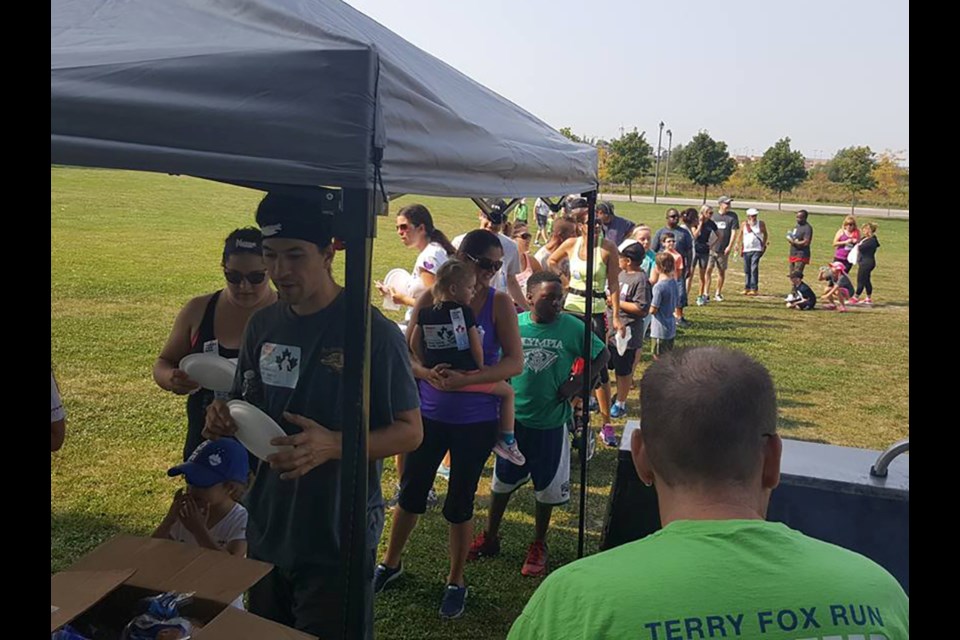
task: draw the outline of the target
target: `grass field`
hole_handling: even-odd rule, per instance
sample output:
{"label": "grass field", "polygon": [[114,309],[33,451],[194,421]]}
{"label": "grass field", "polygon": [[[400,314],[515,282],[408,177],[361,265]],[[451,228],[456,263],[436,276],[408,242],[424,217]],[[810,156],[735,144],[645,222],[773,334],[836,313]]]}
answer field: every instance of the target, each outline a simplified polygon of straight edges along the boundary
{"label": "grass field", "polygon": [[[165,476],[165,470],[178,460],[186,424],[183,398],[159,390],[149,372],[181,305],[191,297],[220,288],[223,283],[218,263],[224,236],[235,227],[250,225],[261,193],[191,178],[117,171],[52,168],[51,355],[68,411],[68,436],[63,450],[51,457],[51,568],[55,572],[118,531],[147,536],[161,519],[179,482]],[[689,308],[686,316],[695,323],[678,337],[678,345],[719,344],[744,350],[768,366],[777,384],[781,433],[791,438],[879,449],[908,434],[908,221],[880,220],[874,307],[841,314],[824,311],[801,313],[787,311],[781,302],[788,289],[785,234],[793,225],[793,213],[763,212],[773,245],[761,263],[760,297],[740,297],[743,281],[741,262],[731,259],[725,302]],[[503,555],[468,566],[468,613],[460,620],[443,624],[436,616],[445,572],[446,526],[438,510],[428,512],[413,535],[405,560],[407,575],[379,598],[375,607],[378,638],[502,638],[539,582],[518,574],[532,533],[532,496],[521,490],[506,516]],[[590,467],[587,504],[588,552],[596,551],[616,459],[614,450],[599,450]],[[393,209],[417,200],[429,206],[437,225],[451,237],[476,226],[475,206],[466,199],[404,197]],[[372,272],[380,278],[393,266],[410,269],[416,256],[396,239],[393,216],[380,219]],[[550,548],[552,567],[576,559],[577,498],[555,513]],[[811,275],[833,255],[829,245],[842,217],[810,215],[815,231]],[[660,228],[665,206],[616,203],[618,214]],[[477,512],[481,522],[489,500],[489,466],[478,493]],[[384,484],[389,490],[395,480],[392,461],[387,461]],[[334,274],[342,282],[341,257]]]}

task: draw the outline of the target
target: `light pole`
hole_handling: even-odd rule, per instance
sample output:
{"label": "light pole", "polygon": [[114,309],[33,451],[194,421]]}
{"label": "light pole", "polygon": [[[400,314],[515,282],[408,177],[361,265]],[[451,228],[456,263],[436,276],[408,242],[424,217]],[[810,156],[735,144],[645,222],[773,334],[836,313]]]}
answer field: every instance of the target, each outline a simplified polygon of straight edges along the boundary
{"label": "light pole", "polygon": [[655,171],[655,180],[653,198],[654,205],[657,203],[658,180],[659,174],[659,167],[661,151],[661,144],[664,124],[661,120],[659,124],[658,145],[657,149]]}
{"label": "light pole", "polygon": [[666,157],[664,189],[664,196],[666,196],[668,191],[669,173],[669,165],[671,153],[672,145],[672,131],[667,129],[666,133],[668,137],[668,151]]}

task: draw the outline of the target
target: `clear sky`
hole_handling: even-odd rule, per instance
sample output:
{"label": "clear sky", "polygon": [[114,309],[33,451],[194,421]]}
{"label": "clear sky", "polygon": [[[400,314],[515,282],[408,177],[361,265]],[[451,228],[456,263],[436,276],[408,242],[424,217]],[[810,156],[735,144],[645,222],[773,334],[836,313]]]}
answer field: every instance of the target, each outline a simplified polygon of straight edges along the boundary
{"label": "clear sky", "polygon": [[[408,40],[558,128],[568,126],[581,136],[617,138],[621,126],[647,132],[646,138],[656,147],[659,122],[672,131],[674,144],[687,142],[701,129],[727,144],[732,153],[759,155],[785,135],[808,157],[830,157],[841,147],[866,145],[878,153],[888,149],[908,157],[908,0],[727,0],[663,0],[651,3],[640,0],[347,0],[350,4]],[[569,99],[561,89],[580,87]]]}

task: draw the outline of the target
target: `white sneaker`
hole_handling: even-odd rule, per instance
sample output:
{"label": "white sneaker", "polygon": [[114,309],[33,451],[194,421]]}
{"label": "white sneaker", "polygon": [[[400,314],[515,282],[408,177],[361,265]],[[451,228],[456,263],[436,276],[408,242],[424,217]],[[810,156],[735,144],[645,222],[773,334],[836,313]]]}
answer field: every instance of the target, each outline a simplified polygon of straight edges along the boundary
{"label": "white sneaker", "polygon": [[525,458],[518,448],[516,441],[508,445],[502,438],[498,440],[493,449],[497,455],[517,466],[523,466],[526,462]]}
{"label": "white sneaker", "polygon": [[718,294],[715,294],[714,299],[715,301],[720,302],[724,301],[724,299],[720,293],[716,293]]}

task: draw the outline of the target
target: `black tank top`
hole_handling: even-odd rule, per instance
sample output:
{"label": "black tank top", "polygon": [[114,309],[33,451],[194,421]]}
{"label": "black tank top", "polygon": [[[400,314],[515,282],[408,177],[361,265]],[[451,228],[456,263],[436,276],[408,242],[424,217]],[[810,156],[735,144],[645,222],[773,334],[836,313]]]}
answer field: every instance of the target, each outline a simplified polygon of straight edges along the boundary
{"label": "black tank top", "polygon": [[[214,333],[216,305],[221,294],[222,290],[213,293],[207,304],[197,333],[191,339],[191,353],[217,352],[222,358],[235,359],[239,356],[239,349],[228,349],[219,344]],[[183,455],[185,461],[196,447],[203,442],[202,432],[204,425],[206,408],[216,397],[213,391],[206,389],[201,390],[187,397],[187,407],[188,429]]]}

